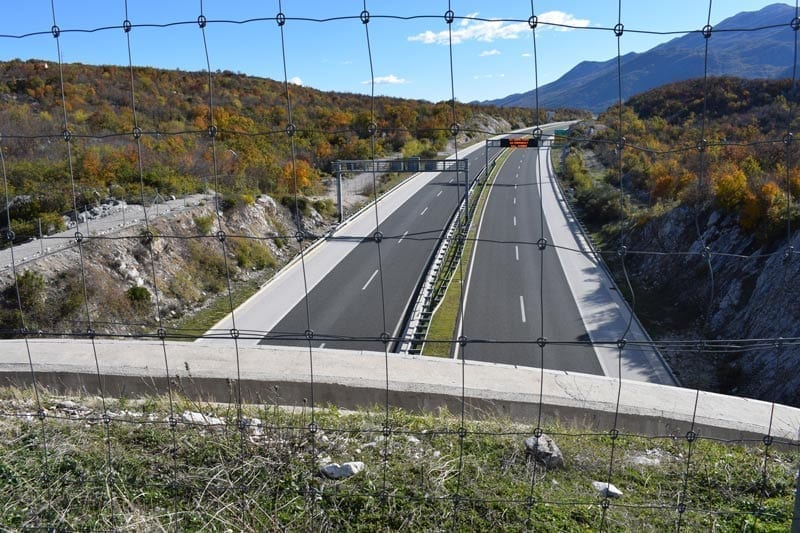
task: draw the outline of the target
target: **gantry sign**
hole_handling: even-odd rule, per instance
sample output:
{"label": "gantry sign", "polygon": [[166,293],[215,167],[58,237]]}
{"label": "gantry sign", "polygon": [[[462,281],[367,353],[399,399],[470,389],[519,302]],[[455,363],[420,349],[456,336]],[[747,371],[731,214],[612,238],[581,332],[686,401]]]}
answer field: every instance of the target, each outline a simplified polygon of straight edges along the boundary
{"label": "gantry sign", "polygon": [[538,148],[543,134],[542,130],[536,126],[533,130],[530,136],[516,137],[507,137],[490,139],[486,139],[485,144],[485,155],[487,163],[484,176],[487,181],[490,169],[488,164],[489,158],[489,148]]}
{"label": "gantry sign", "polygon": [[499,139],[487,139],[487,147],[497,147],[526,148],[539,147],[539,139],[532,137],[507,137]]}
{"label": "gantry sign", "polygon": [[452,172],[459,173],[463,172],[467,198],[468,202],[468,159],[421,159],[417,157],[397,159],[338,160],[332,162],[333,171],[336,177],[337,189],[337,198],[340,223],[343,219],[342,194],[342,173],[371,173],[404,172],[408,173],[427,172]]}

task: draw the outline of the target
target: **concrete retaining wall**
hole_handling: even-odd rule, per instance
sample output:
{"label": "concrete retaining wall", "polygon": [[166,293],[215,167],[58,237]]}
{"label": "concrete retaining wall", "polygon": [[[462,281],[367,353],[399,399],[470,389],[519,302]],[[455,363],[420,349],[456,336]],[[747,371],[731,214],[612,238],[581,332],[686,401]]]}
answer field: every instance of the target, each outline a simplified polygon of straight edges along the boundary
{"label": "concrete retaining wall", "polygon": [[[651,436],[685,436],[695,420],[694,431],[702,436],[723,439],[752,439],[759,442],[765,434],[773,436],[776,442],[798,442],[800,425],[800,409],[760,401],[647,383],[580,374],[471,362],[463,363],[447,359],[375,353],[313,349],[314,382],[313,399],[316,406],[335,405],[341,408],[368,407],[385,404],[388,365],[389,405],[416,411],[432,411],[445,406],[451,413],[460,413],[462,392],[467,415],[471,418],[498,416],[535,424],[539,417],[540,393],[544,426],[556,419],[563,425],[604,432],[613,428],[617,395],[621,398],[617,428],[622,432]],[[106,395],[133,397],[167,391],[166,364],[174,388],[191,398],[230,403],[236,398],[236,347],[233,342],[212,344],[147,341],[58,340],[0,341],[0,383],[26,387],[32,383],[31,362],[37,383],[57,393],[97,394],[101,388]],[[309,349],[266,347],[238,347],[242,401],[298,406],[312,401]],[[96,376],[95,352],[103,378]]]}

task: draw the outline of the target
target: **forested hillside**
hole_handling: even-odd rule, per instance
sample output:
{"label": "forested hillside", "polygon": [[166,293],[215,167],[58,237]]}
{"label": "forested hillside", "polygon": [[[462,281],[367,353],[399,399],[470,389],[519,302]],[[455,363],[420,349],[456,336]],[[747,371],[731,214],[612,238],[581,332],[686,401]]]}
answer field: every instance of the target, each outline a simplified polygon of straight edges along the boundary
{"label": "forested hillside", "polygon": [[[276,196],[292,192],[294,180],[287,125],[295,125],[296,173],[300,192],[312,193],[320,175],[328,173],[332,159],[369,158],[372,152],[370,129],[372,102],[369,96],[327,92],[291,84],[287,87],[282,83],[226,71],[209,73],[77,64],[63,64],[63,98],[58,66],[37,60],[0,62],[0,121],[4,156],[17,235],[24,235],[35,217],[42,215],[45,226],[58,226],[61,214],[74,208],[70,170],[76,179],[78,208],[100,196],[117,196],[135,200],[141,194],[135,126],[141,129],[141,168],[144,179],[144,193],[179,194],[211,186],[227,194],[267,193]],[[449,102],[436,103],[377,97],[374,103],[376,157],[399,152],[407,156],[434,154],[446,147],[454,117]],[[535,123],[532,110],[457,104],[456,120],[462,127],[461,142],[480,133],[472,130],[487,115],[517,127]],[[64,139],[65,123],[70,135],[69,157]],[[214,126],[216,150],[212,152],[209,131]]]}
{"label": "forested hillside", "polygon": [[632,284],[636,312],[654,337],[666,343],[685,343],[664,352],[685,385],[800,405],[798,369],[800,365],[800,302],[796,297],[796,280],[800,278],[800,162],[795,135],[798,125],[796,90],[788,80],[776,81],[711,78],[666,85],[630,99],[622,109],[613,106],[596,121],[572,128],[576,139],[564,161],[564,172],[585,222],[591,227],[623,290]]}
{"label": "forested hillside", "polygon": [[[748,80],[733,78],[713,78],[707,81],[708,93],[704,99],[704,80],[695,80],[663,86],[631,99],[623,111],[622,132],[628,146],[622,152],[623,185],[641,202],[646,202],[648,206],[684,204],[709,201],[722,213],[734,216],[743,230],[753,233],[764,244],[786,235],[786,223],[800,216],[797,199],[800,194],[800,172],[795,153],[792,132],[798,125],[796,105],[792,106],[789,99],[796,100],[790,81]],[[617,167],[616,140],[619,135],[619,108],[613,108],[599,118],[608,128],[598,137],[609,142],[598,144],[598,152],[607,167]]]}

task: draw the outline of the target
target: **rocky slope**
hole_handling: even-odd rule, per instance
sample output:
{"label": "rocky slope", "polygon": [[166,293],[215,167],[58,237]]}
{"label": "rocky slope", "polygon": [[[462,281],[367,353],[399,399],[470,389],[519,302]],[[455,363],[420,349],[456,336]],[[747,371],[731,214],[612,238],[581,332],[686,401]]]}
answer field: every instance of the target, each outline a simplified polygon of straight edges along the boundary
{"label": "rocky slope", "polygon": [[[251,203],[247,201],[225,206],[219,218],[212,208],[213,202],[154,219],[150,227],[153,238],[148,242],[147,228],[142,224],[100,236],[90,236],[83,241],[81,248],[73,246],[18,267],[25,324],[29,330],[51,335],[85,332],[91,319],[93,329],[99,334],[126,335],[153,332],[158,326],[159,311],[168,328],[178,326],[178,319],[203,307],[216,298],[227,296],[227,276],[229,272],[234,288],[244,283],[262,283],[297,253],[298,244],[294,237],[298,223],[308,235],[322,235],[329,225],[308,201],[297,217],[287,208],[265,194]],[[13,272],[9,270],[0,278],[0,328],[7,336],[18,333],[19,319]],[[218,237],[220,229],[225,233],[224,246]]]}
{"label": "rocky slope", "polygon": [[[660,340],[692,340],[689,346],[664,351],[673,369],[686,386],[731,393],[800,406],[800,344],[800,300],[797,293],[800,276],[800,232],[794,230],[791,239],[784,238],[767,245],[741,230],[735,216],[724,216],[711,209],[695,210],[689,207],[679,207],[649,221],[632,232],[627,243],[628,249],[652,252],[686,252],[666,255],[629,253],[625,257],[625,265],[634,287],[637,311],[654,337]],[[614,265],[617,274],[622,273],[618,260]],[[730,342],[713,342],[723,338]]]}

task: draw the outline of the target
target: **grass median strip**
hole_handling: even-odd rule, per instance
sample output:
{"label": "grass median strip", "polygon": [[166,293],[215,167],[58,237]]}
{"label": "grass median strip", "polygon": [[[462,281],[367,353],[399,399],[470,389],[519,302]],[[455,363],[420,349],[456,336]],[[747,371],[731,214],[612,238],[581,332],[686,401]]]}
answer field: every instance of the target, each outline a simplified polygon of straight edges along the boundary
{"label": "grass median strip", "polygon": [[[435,310],[422,351],[424,355],[447,357],[451,355],[455,337],[462,292],[462,275],[467,272],[475,243],[480,219],[488,197],[488,193],[495,178],[510,153],[507,151],[498,158],[487,182],[482,186],[476,187],[477,197],[477,205],[471,218],[471,222],[464,245],[460,252],[460,264],[456,264],[455,269],[451,278],[444,297]],[[437,280],[436,284],[448,282],[443,279]]]}

